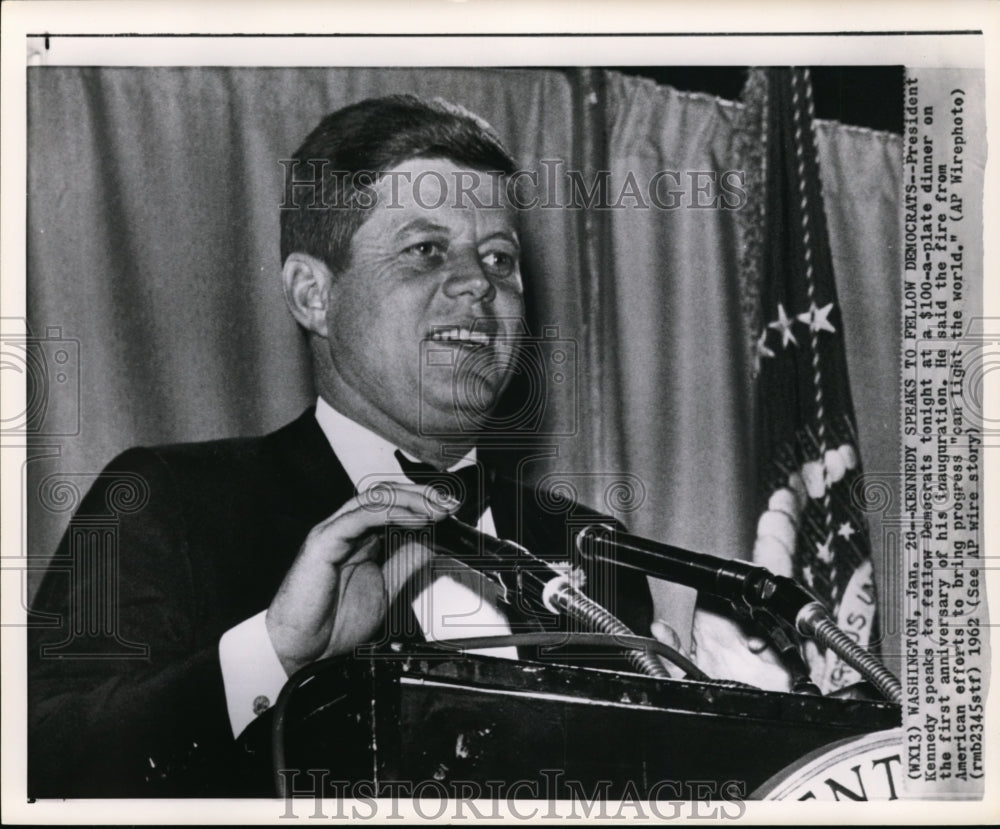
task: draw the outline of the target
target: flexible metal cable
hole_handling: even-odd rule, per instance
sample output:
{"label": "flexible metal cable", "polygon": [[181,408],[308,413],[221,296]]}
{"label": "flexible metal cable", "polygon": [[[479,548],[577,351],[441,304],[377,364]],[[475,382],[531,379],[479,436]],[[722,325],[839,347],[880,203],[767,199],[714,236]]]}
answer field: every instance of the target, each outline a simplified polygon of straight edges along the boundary
{"label": "flexible metal cable", "polygon": [[[626,625],[604,608],[589,598],[578,589],[566,582],[553,591],[548,598],[555,607],[567,615],[586,625],[591,629],[611,635],[630,636],[635,635]],[[628,660],[637,670],[651,677],[669,679],[670,675],[656,656],[646,650],[628,650]]]}
{"label": "flexible metal cable", "polygon": [[834,651],[843,660],[858,671],[868,680],[891,702],[898,703],[902,702],[902,688],[897,678],[874,657],[847,636],[833,621],[826,610],[818,602],[803,608],[800,614],[798,624],[800,631],[810,636],[822,645]]}

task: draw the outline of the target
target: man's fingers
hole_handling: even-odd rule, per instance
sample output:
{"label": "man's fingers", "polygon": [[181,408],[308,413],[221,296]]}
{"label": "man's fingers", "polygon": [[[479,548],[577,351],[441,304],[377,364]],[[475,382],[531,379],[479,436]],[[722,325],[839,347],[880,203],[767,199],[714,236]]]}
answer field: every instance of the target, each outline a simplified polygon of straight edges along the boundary
{"label": "man's fingers", "polygon": [[790,677],[773,649],[766,647],[759,651],[754,651],[739,625],[731,619],[701,608],[696,611],[693,635],[693,651],[696,647],[696,663],[710,675],[722,679],[731,679],[747,683],[766,690],[787,691],[790,686]]}
{"label": "man's fingers", "polygon": [[385,586],[381,568],[371,563],[381,545],[371,531],[390,524],[409,523],[420,526],[440,520],[456,510],[459,504],[432,487],[409,484],[386,484],[375,485],[349,501],[339,510],[311,530],[296,560],[285,576],[268,612],[268,632],[285,669],[308,663],[324,653],[338,652],[369,638],[385,613]]}
{"label": "man's fingers", "polygon": [[307,547],[329,563],[339,563],[349,556],[357,540],[372,530],[391,524],[407,523],[424,524],[441,520],[458,509],[460,503],[442,494],[436,487],[410,484],[380,483],[364,491],[350,500],[333,515],[315,527],[307,540]]}
{"label": "man's fingers", "polygon": [[671,627],[661,620],[657,620],[651,623],[651,632],[656,639],[662,643],[680,652],[683,652],[682,644],[679,636]]}
{"label": "man's fingers", "polygon": [[[654,638],[686,657],[691,658],[690,654],[686,653],[679,636],[673,628],[661,620],[656,620],[651,623],[651,632]],[[661,660],[670,675],[675,678],[682,678],[686,672],[680,667],[665,657],[661,656]]]}
{"label": "man's fingers", "polygon": [[387,522],[401,510],[428,517],[436,520],[458,509],[459,503],[435,486],[430,486],[389,482],[380,482],[366,489],[348,501],[326,521],[332,521],[344,515],[361,510],[380,516]]}

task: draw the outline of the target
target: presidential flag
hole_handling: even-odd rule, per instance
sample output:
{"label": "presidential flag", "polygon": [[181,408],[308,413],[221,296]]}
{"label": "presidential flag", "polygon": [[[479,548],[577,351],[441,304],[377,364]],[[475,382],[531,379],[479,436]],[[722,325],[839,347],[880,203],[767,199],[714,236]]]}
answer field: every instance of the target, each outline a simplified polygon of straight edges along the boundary
{"label": "presidential flag", "polygon": [[[744,92],[739,141],[747,176],[748,203],[741,218],[744,243],[741,274],[755,378],[760,504],[760,515],[753,555],[755,562],[803,582],[828,608],[840,627],[863,648],[874,642],[877,616],[870,541],[864,516],[852,499],[852,488],[862,471],[843,338],[843,327],[828,236],[814,129],[814,105],[808,68],[751,69]],[[806,643],[806,655],[813,681],[826,693],[859,681],[859,675],[831,652],[822,652],[814,643]]]}

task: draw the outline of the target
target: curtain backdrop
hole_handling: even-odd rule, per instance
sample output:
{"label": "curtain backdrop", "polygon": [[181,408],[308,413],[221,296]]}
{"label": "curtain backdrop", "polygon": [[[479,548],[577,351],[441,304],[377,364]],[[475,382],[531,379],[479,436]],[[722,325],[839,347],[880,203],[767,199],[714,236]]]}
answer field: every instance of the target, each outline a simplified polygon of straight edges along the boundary
{"label": "curtain backdrop", "polygon": [[[283,170],[281,166],[323,114],[365,97],[403,91],[457,101],[490,120],[525,168],[593,171],[595,147],[610,173],[612,192],[632,173],[642,188],[659,170],[677,171],[690,191],[690,173],[733,170],[733,122],[738,105],[610,72],[600,74],[599,95],[577,82],[577,74],[553,70],[62,68],[28,69],[28,321],[33,334],[79,341],[79,396],[51,388],[47,403],[55,419],[79,415],[79,434],[35,439],[26,470],[29,554],[49,556],[69,517],[70,502],[51,496],[52,474],[84,487],[111,457],[128,446],[264,433],[295,417],[314,397],[303,340],[284,308],[279,285],[278,218]],[[750,357],[740,307],[736,211],[719,209],[645,209],[626,199],[617,210],[534,209],[524,213],[525,267],[533,329],[570,344],[578,357],[571,383],[548,383],[546,424],[557,452],[529,472],[574,489],[582,500],[617,513],[635,531],[694,549],[740,558],[749,555],[756,517]],[[899,137],[822,122],[818,130],[820,161],[863,458],[867,471],[897,471],[899,283],[897,208],[901,160]],[[692,601],[683,589],[656,587],[660,613],[683,629]]]}

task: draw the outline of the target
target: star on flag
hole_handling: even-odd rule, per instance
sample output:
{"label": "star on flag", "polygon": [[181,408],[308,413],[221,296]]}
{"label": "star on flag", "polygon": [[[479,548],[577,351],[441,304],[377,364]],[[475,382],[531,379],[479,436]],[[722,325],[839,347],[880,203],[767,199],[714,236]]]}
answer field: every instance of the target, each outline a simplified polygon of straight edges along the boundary
{"label": "star on flag", "polygon": [[840,526],[837,532],[838,535],[849,541],[852,535],[856,533],[856,531],[849,522],[843,522]]}
{"label": "star on flag", "polygon": [[769,329],[764,328],[756,342],[754,357],[755,369],[759,371],[762,358],[774,357],[776,353],[766,345],[766,340]]}
{"label": "star on flag", "polygon": [[794,318],[789,318],[786,313],[781,302],[778,305],[778,318],[776,321],[769,323],[768,327],[774,329],[781,331],[783,348],[787,347],[788,343],[790,342],[797,346],[798,344],[790,328],[794,322]]}
{"label": "star on flag", "polygon": [[833,540],[833,534],[830,534],[822,545],[817,545],[817,557],[825,563],[830,563],[833,559],[833,553],[830,547]]}
{"label": "star on flag", "polygon": [[817,308],[815,302],[812,302],[808,311],[797,315],[798,320],[809,325],[810,331],[815,332],[823,330],[832,333],[836,333],[834,326],[829,322],[828,317],[834,307],[833,303],[829,303],[822,308]]}

